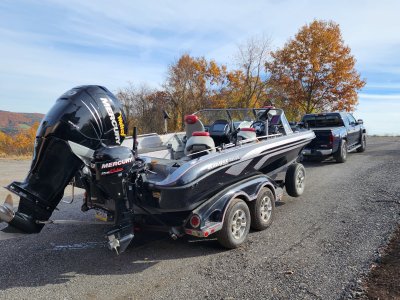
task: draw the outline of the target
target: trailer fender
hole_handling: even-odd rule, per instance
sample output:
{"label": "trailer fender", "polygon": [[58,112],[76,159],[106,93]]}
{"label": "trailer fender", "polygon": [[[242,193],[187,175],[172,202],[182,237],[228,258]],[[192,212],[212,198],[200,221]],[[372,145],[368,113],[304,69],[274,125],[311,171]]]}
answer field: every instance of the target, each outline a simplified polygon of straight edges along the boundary
{"label": "trailer fender", "polygon": [[[224,220],[226,210],[232,200],[236,198],[240,198],[246,202],[252,201],[256,199],[260,191],[264,187],[268,187],[276,197],[276,192],[275,188],[277,185],[267,176],[263,174],[259,175],[253,176],[240,181],[219,192],[193,211],[185,222],[185,232],[188,234],[199,237],[206,237],[220,230]],[[198,226],[192,226],[191,219],[193,216],[197,216],[199,221]]]}

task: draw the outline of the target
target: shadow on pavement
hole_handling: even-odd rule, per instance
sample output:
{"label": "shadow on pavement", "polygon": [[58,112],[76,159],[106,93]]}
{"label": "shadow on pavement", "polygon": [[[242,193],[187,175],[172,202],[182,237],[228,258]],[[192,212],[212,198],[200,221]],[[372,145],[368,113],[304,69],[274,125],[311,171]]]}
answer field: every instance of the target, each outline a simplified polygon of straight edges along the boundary
{"label": "shadow on pavement", "polygon": [[106,241],[102,238],[107,230],[108,226],[102,225],[77,226],[65,225],[53,225],[45,227],[41,233],[14,237],[15,238],[6,240],[0,238],[0,250],[2,254],[0,260],[1,269],[0,276],[0,290],[16,287],[31,287],[66,283],[72,279],[78,274],[91,275],[119,275],[140,273],[162,261],[209,255],[224,251],[214,239],[200,241],[193,238],[183,238],[173,241],[166,233],[143,232],[139,233],[125,252],[119,255],[110,251],[106,246]]}
{"label": "shadow on pavement", "polygon": [[338,164],[337,162],[332,159],[328,159],[326,160],[319,161],[317,160],[303,160],[301,163],[307,168],[312,168],[325,167],[329,165],[334,165]]}

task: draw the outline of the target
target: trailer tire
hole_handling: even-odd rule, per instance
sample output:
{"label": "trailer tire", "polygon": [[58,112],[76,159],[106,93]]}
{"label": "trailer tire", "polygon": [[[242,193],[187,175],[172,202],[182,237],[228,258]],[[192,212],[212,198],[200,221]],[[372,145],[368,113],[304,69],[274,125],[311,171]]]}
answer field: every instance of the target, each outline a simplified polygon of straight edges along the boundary
{"label": "trailer tire", "polygon": [[295,197],[299,197],[304,192],[305,182],[305,178],[306,174],[305,169],[303,165],[299,163],[295,163],[291,165],[290,165],[286,173],[285,179],[285,183],[286,191],[287,192],[289,196]]}
{"label": "trailer tire", "polygon": [[361,139],[361,145],[358,149],[357,147],[357,152],[359,152],[360,153],[365,151],[366,149],[366,135],[364,134],[362,134]]}
{"label": "trailer tire", "polygon": [[220,244],[224,247],[230,249],[236,248],[242,244],[247,238],[250,229],[251,217],[249,209],[245,201],[238,198],[234,198],[229,204],[226,210],[225,217],[223,223],[222,229],[217,232],[217,239]]}
{"label": "trailer tire", "polygon": [[340,144],[339,147],[338,151],[334,154],[334,159],[339,163],[343,163],[346,161],[348,152],[347,145],[347,144],[346,140],[343,139]]}
{"label": "trailer tire", "polygon": [[260,191],[257,199],[249,203],[249,206],[251,218],[251,226],[253,229],[261,231],[267,228],[272,224],[275,214],[275,198],[273,192],[269,188],[264,187]]}

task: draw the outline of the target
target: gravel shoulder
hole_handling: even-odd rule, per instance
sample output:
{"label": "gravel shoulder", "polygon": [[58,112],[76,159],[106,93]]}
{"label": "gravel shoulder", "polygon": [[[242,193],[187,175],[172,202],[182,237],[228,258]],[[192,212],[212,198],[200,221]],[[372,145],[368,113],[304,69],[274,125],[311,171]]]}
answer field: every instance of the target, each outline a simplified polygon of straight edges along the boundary
{"label": "gravel shoulder", "polygon": [[[251,232],[247,243],[241,248],[229,251],[223,250],[212,236],[206,240],[187,238],[174,241],[164,234],[145,232],[140,232],[126,252],[118,256],[109,251],[105,246],[103,236],[107,229],[105,225],[76,226],[72,225],[49,225],[39,234],[10,238],[0,232],[0,299],[33,298],[74,299],[235,299],[337,299],[350,297],[358,279],[366,275],[375,259],[379,248],[387,244],[390,235],[400,222],[400,180],[400,137],[369,137],[366,153],[351,153],[346,163],[340,164],[329,161],[321,163],[305,163],[307,174],[307,186],[304,194],[298,198],[291,198],[285,194],[281,203],[277,204],[275,221],[268,230],[260,232]],[[3,186],[16,179],[22,180],[29,168],[30,161],[2,160],[0,162],[0,182]],[[81,203],[78,198],[71,206],[60,202],[59,211],[54,212],[53,219],[71,219],[92,220],[93,213],[82,214],[79,209]],[[0,199],[4,199],[7,191],[1,188]]]}
{"label": "gravel shoulder", "polygon": [[399,278],[400,270],[400,225],[393,235],[387,247],[380,249],[375,261],[371,266],[371,271],[365,279],[360,287],[362,292],[361,296],[366,299],[400,299],[400,282]]}

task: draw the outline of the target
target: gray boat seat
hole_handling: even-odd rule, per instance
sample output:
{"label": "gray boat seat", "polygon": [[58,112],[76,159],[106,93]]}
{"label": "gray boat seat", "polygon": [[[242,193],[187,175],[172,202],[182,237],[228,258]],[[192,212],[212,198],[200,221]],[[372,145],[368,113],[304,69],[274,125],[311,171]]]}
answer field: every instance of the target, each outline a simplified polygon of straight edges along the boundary
{"label": "gray boat seat", "polygon": [[274,115],[273,117],[272,115],[271,121],[270,119],[268,130],[269,134],[279,134],[279,133],[284,135],[285,133],[281,120],[280,115]]}
{"label": "gray boat seat", "polygon": [[193,132],[204,132],[205,130],[205,128],[201,121],[199,119],[197,115],[186,115],[184,119],[185,123],[185,124],[186,139],[188,139],[192,136]]}
{"label": "gray boat seat", "polygon": [[240,128],[240,130],[237,134],[237,139],[238,141],[245,140],[251,140],[255,141],[257,136],[256,137],[256,132],[254,128]]}
{"label": "gray boat seat", "polygon": [[214,140],[210,137],[209,133],[204,131],[197,131],[192,133],[192,135],[187,141],[184,153],[187,157],[188,156],[192,158],[196,158],[210,153],[215,152],[215,144]]}

